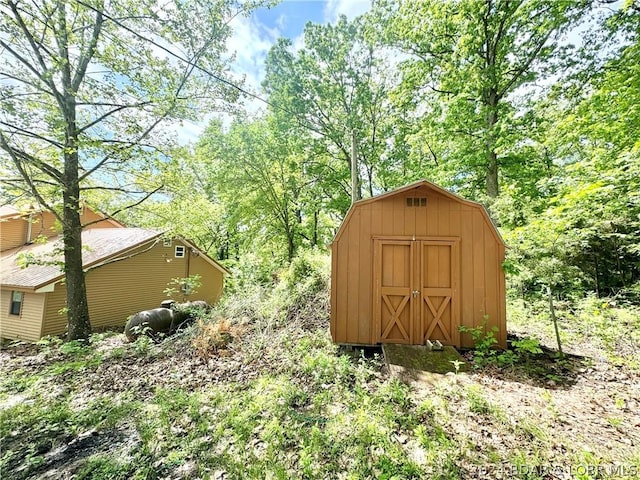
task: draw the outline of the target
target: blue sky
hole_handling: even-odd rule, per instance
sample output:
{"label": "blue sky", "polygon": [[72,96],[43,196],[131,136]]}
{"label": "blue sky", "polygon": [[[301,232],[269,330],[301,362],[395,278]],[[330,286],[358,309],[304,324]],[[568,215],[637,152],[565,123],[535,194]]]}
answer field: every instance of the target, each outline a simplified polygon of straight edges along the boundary
{"label": "blue sky", "polygon": [[236,53],[237,60],[233,70],[237,73],[245,75],[249,86],[258,88],[264,72],[264,61],[269,50],[278,38],[283,37],[290,38],[295,46],[301,46],[303,30],[306,23],[310,21],[316,23],[334,23],[342,13],[351,19],[370,9],[371,0],[285,0],[270,9],[262,8],[255,11],[248,17],[237,17],[231,24],[234,32],[227,45],[230,51]]}
{"label": "blue sky", "polygon": [[262,24],[271,28],[277,28],[283,37],[294,38],[298,37],[301,33],[305,24],[309,21],[316,23],[325,23],[325,11],[328,2],[316,0],[287,0],[270,9],[262,8],[254,12],[253,16]]}
{"label": "blue sky", "polygon": [[[230,23],[233,32],[227,43],[229,54],[236,54],[232,70],[237,78],[244,78],[244,88],[260,95],[260,84],[264,77],[264,64],[269,50],[278,38],[286,37],[291,39],[295,47],[302,47],[303,31],[306,22],[323,23],[334,23],[340,15],[344,14],[351,19],[369,10],[371,5],[371,0],[285,0],[270,9],[262,8],[255,11],[248,17],[238,16]],[[181,143],[195,142],[212,116],[211,115],[198,124],[187,122],[178,130]],[[264,104],[256,100],[248,100],[245,104],[248,111],[255,112],[264,108]],[[230,119],[224,114],[226,122]]]}

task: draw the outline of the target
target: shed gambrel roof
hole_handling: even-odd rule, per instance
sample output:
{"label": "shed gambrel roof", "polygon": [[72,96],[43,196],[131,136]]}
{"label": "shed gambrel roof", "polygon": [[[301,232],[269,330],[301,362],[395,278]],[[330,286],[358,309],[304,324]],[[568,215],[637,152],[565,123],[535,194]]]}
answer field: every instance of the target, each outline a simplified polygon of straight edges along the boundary
{"label": "shed gambrel roof", "polygon": [[[0,256],[0,285],[4,288],[12,288],[30,290],[37,290],[47,285],[60,281],[65,276],[58,263],[63,259],[61,251],[62,241],[60,236],[49,239],[46,243],[33,243],[2,252]],[[146,245],[150,247],[161,241],[163,231],[138,228],[102,228],[84,230],[82,234],[83,254],[83,268],[87,270],[98,267],[105,263],[116,261],[121,255],[124,259],[128,253]],[[191,241],[180,239],[190,247],[196,250],[205,260],[224,274],[229,274],[228,270],[200,250]],[[22,259],[30,259],[51,262],[50,264],[43,264],[33,263],[24,269]]]}
{"label": "shed gambrel roof", "polygon": [[505,245],[503,238],[490,217],[485,207],[480,203],[465,199],[462,197],[446,190],[433,183],[426,180],[421,180],[397,189],[375,196],[357,201],[352,204],[334,238],[333,243],[337,242],[340,238],[354,211],[360,206],[365,204],[380,201],[398,195],[409,192],[418,188],[425,187],[452,200],[479,210],[482,214],[485,221],[490,227],[491,232],[500,244]]}

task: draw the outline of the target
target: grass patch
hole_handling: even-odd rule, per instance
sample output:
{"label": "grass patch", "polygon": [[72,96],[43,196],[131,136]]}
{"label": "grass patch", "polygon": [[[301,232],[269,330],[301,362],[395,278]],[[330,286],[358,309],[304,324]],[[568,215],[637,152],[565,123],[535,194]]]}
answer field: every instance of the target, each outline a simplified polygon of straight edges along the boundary
{"label": "grass patch", "polygon": [[[630,381],[606,375],[586,380],[575,371],[590,368],[587,363],[558,362],[534,326],[543,325],[539,317],[529,317],[530,331],[515,339],[519,361],[491,364],[466,374],[446,376],[434,386],[406,384],[387,376],[380,356],[363,351],[346,352],[332,344],[328,332],[328,293],[310,260],[295,265],[275,290],[243,288],[198,325],[159,343],[126,343],[110,334],[92,338],[91,344],[63,344],[53,339],[14,353],[1,352],[8,367],[0,385],[0,442],[0,468],[19,480],[45,474],[85,479],[246,478],[427,478],[454,479],[491,478],[508,471],[508,478],[543,478],[543,468],[556,464],[640,463],[637,452],[625,448],[624,439],[633,435],[638,404]],[[615,333],[608,341],[614,353],[629,358]],[[575,380],[550,387],[551,375]],[[589,455],[589,450],[606,453],[607,459]],[[600,404],[607,414],[593,410]],[[633,319],[624,328],[636,327]],[[485,358],[494,357],[487,347]]]}

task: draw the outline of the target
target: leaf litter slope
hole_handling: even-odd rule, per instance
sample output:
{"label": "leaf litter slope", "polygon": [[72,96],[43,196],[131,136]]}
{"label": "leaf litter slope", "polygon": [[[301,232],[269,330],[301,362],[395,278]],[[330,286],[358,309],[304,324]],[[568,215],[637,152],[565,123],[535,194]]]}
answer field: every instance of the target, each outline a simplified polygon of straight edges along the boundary
{"label": "leaf litter slope", "polygon": [[[434,385],[400,383],[388,375],[379,356],[369,351],[346,353],[331,344],[327,329],[327,297],[324,291],[306,303],[308,311],[290,310],[284,320],[247,318],[229,320],[235,329],[229,343],[207,353],[193,348],[196,328],[157,344],[138,342],[128,345],[121,334],[99,335],[90,347],[71,348],[55,345],[11,347],[2,351],[2,471],[23,478],[259,478],[269,475],[275,478],[361,478],[438,476],[442,478],[546,478],[533,474],[555,466],[569,479],[567,465],[602,465],[602,478],[633,478],[640,461],[640,386],[634,365],[617,365],[606,356],[570,357],[563,369],[543,372],[522,364],[505,368],[490,366],[462,375],[447,375]],[[574,353],[603,351],[584,342],[566,347]],[[549,359],[537,358],[536,367]]]}

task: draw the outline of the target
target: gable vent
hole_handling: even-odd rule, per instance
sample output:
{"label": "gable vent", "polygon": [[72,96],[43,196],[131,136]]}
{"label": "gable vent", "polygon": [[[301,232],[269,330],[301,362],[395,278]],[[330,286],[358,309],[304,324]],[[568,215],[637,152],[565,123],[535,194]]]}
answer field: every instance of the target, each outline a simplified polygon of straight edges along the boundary
{"label": "gable vent", "polygon": [[425,197],[408,197],[406,198],[407,206],[410,207],[426,207],[427,203],[427,198]]}

